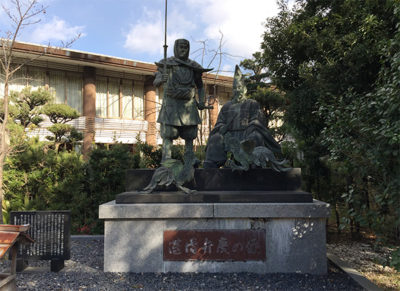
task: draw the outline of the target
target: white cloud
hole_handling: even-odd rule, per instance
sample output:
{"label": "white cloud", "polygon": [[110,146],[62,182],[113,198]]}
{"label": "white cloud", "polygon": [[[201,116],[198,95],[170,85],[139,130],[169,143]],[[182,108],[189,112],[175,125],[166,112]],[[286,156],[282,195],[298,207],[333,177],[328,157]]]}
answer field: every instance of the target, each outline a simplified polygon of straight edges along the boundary
{"label": "white cloud", "polygon": [[186,35],[187,34],[191,32],[197,28],[197,23],[195,17],[192,16],[194,15],[189,15],[185,14],[185,10],[184,9],[180,9],[178,10],[177,8],[173,7],[172,11],[168,13],[168,30],[174,33],[175,34],[177,34],[177,32],[181,32]]}
{"label": "white cloud", "polygon": [[[51,21],[47,23],[42,23],[37,26],[32,32],[28,38],[30,42],[40,43],[44,43],[52,41],[56,41],[67,42],[72,39],[76,37],[79,33],[83,33],[82,32],[84,28],[83,26],[71,26],[61,19],[57,17],[53,17]],[[81,34],[81,38],[83,35],[85,34]]]}
{"label": "white cloud", "polygon": [[[3,34],[6,31],[14,31],[15,29],[13,21],[9,17],[6,13],[5,9],[9,10],[10,14],[18,16],[18,13],[16,4],[9,0],[0,0],[0,22],[1,26],[0,30]],[[30,10],[31,13],[39,10],[44,9],[55,0],[38,0],[37,2]],[[25,12],[28,7],[31,3],[31,1],[20,1],[21,7],[21,12]],[[44,13],[40,13],[33,18],[29,19],[29,22],[34,22],[40,20],[44,17]]]}
{"label": "white cloud", "polygon": [[[124,47],[130,50],[134,53],[147,53],[153,55],[163,55],[164,35],[164,24],[163,15],[160,10],[151,10],[145,7],[144,7],[142,16],[136,23],[132,25],[129,31],[125,36],[125,40]],[[168,19],[167,26],[168,24],[167,35],[168,51],[170,56],[172,50],[173,42],[175,39],[184,37],[187,31],[195,29],[196,25],[187,19],[176,10],[172,10],[168,15]]]}
{"label": "white cloud", "polygon": [[186,0],[187,5],[194,7],[198,12],[197,17],[201,18],[204,25],[204,36],[210,39],[217,40],[221,37],[219,31],[223,32],[225,43],[222,49],[230,54],[246,57],[250,57],[256,51],[260,49],[260,44],[262,40],[261,36],[265,29],[263,25],[267,17],[273,16],[277,14],[278,8],[275,1],[267,0],[250,0],[246,1],[240,0],[201,0]]}
{"label": "white cloud", "polygon": [[[222,51],[232,56],[239,56],[239,58],[233,58],[229,56],[224,56],[223,65],[227,62],[231,64],[240,62],[240,59],[247,58],[260,49],[261,37],[265,29],[263,24],[267,18],[277,14],[278,8],[275,0],[176,0],[169,1],[168,14],[168,57],[172,54],[173,41],[177,38],[188,38],[191,42],[191,57],[201,63],[202,55],[202,44],[196,41],[206,41],[207,49],[203,65],[207,66],[215,52],[209,50],[217,50],[222,31],[224,40]],[[152,55],[162,56],[164,37],[164,13],[163,6],[148,8],[143,9],[141,16],[131,27],[125,35],[125,42],[124,47],[134,54],[144,53]],[[218,67],[218,59],[212,63],[211,67]],[[232,70],[232,64],[230,68],[226,67],[227,70]]]}
{"label": "white cloud", "polygon": [[144,12],[142,18],[134,25],[132,25],[129,31],[125,37],[124,47],[134,52],[146,52],[152,54],[158,53],[160,49],[160,45],[158,45],[163,38],[161,15],[161,11],[151,11],[144,7]]}

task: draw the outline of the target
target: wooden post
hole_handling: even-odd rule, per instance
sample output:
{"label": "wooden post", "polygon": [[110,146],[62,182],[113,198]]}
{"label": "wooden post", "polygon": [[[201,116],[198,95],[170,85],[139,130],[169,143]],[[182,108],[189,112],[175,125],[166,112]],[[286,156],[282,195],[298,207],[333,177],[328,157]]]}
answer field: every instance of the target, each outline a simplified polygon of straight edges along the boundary
{"label": "wooden post", "polygon": [[153,82],[154,78],[148,78],[145,83],[145,119],[148,123],[148,130],[146,136],[146,142],[151,145],[156,146],[157,144],[157,139],[156,116],[156,93],[154,85],[153,87]]}
{"label": "wooden post", "polygon": [[17,261],[18,243],[16,243],[12,246],[11,251],[11,262],[10,271],[11,275],[12,275],[16,274],[17,262]]}
{"label": "wooden post", "polygon": [[94,143],[95,129],[96,103],[96,87],[95,83],[96,73],[96,69],[93,67],[85,67],[83,76],[84,80],[83,101],[83,116],[85,116],[85,125],[83,145],[82,152],[86,160],[92,148],[93,141]]}

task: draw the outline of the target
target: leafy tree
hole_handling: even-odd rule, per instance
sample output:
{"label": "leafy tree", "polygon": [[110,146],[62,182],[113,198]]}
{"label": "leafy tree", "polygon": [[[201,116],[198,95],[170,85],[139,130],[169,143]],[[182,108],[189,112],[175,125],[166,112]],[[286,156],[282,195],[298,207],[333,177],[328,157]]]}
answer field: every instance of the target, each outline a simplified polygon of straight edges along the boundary
{"label": "leafy tree", "polygon": [[[346,192],[345,197],[354,204],[359,203],[357,208],[350,209],[360,224],[370,226],[377,232],[383,234],[391,233],[393,225],[400,226],[400,118],[400,103],[399,98],[400,90],[398,85],[400,81],[400,74],[398,69],[400,65],[400,29],[399,25],[393,38],[382,47],[382,52],[385,56],[382,60],[382,65],[377,79],[372,90],[365,94],[359,94],[351,90],[337,99],[335,103],[321,106],[318,113],[325,116],[327,126],[322,132],[323,141],[330,150],[332,160],[338,161],[346,165],[353,178],[351,192]],[[400,24],[400,5],[396,5],[394,12]],[[346,159],[351,156],[351,160]]]}
{"label": "leafy tree", "polygon": [[271,84],[268,71],[265,67],[262,56],[260,52],[253,53],[253,59],[245,59],[239,64],[246,69],[251,71],[251,75],[246,79],[248,93],[249,97],[258,101],[263,111],[266,118],[265,122],[272,134],[278,141],[282,141],[285,137],[285,127],[283,123],[283,114],[286,109],[287,99],[284,93],[275,86]]}
{"label": "leafy tree", "polygon": [[53,125],[48,128],[49,131],[55,135],[45,137],[50,140],[55,142],[55,147],[57,151],[61,145],[66,145],[67,143],[74,144],[78,141],[83,140],[83,135],[75,129],[72,125],[66,124],[68,122],[79,117],[80,115],[78,111],[69,106],[65,104],[48,104],[43,107],[42,113],[46,114],[49,118]]}
{"label": "leafy tree", "polygon": [[[253,61],[244,65],[256,67],[254,80],[258,79],[261,72],[266,72],[271,81],[279,90],[284,92],[288,102],[285,119],[291,134],[296,140],[296,147],[301,157],[298,161],[302,167],[306,190],[311,191],[319,198],[327,200],[336,207],[345,203],[348,213],[346,220],[355,227],[366,226],[373,228],[377,233],[393,234],[393,227],[400,224],[398,210],[399,184],[398,118],[399,114],[398,81],[398,54],[399,2],[392,0],[381,1],[373,0],[339,0],[335,1],[319,0],[308,1],[298,0],[290,11],[284,1],[279,1],[280,9],[278,16],[267,19],[260,52]],[[382,228],[383,223],[392,231],[388,232]]]}
{"label": "leafy tree", "polygon": [[42,142],[36,137],[27,140],[26,146],[23,151],[18,152],[11,156],[7,159],[5,175],[5,196],[6,206],[3,212],[7,222],[9,213],[13,210],[65,210],[70,209],[72,213],[72,219],[74,224],[81,220],[88,205],[85,199],[84,186],[84,162],[80,154],[74,152],[62,151],[58,152],[48,146],[48,142]]}
{"label": "leafy tree", "polygon": [[[0,39],[1,52],[0,53],[0,75],[4,81],[4,90],[2,104],[2,112],[0,122],[0,201],[3,202],[4,191],[3,187],[4,165],[7,155],[11,152],[9,140],[10,140],[8,125],[10,108],[9,107],[10,100],[9,91],[9,84],[15,73],[26,63],[15,65],[13,62],[13,51],[16,40],[23,27],[39,22],[37,18],[40,14],[45,13],[45,8],[39,4],[37,0],[29,0],[25,1],[21,0],[16,0],[12,2],[12,9],[4,9],[6,14],[13,24],[14,30],[6,33],[6,36]],[[0,215],[0,224],[2,221],[2,215]]]}
{"label": "leafy tree", "polygon": [[[141,141],[140,137],[141,136],[137,135],[137,141],[135,145],[135,156],[137,160],[138,161],[139,161],[138,167],[141,168],[155,168],[160,167],[161,163],[162,154],[162,150],[160,147],[156,147],[145,142]],[[175,145],[174,147],[173,145],[172,150],[174,153]]]}
{"label": "leafy tree", "polygon": [[269,74],[263,60],[261,52],[255,52],[251,59],[246,59],[241,61],[240,65],[246,69],[251,71],[252,73],[248,78],[248,83],[247,85],[248,93],[252,93],[256,91],[258,87],[270,87],[270,82],[268,82],[269,78]]}
{"label": "leafy tree", "polygon": [[[13,31],[6,31],[4,36],[0,37],[0,77],[4,82],[4,88],[3,97],[1,101],[0,120],[0,202],[3,202],[4,191],[3,187],[4,167],[7,155],[13,150],[10,146],[10,131],[8,126],[10,115],[10,103],[9,86],[15,74],[24,66],[41,57],[44,53],[35,56],[21,63],[14,63],[14,48],[18,37],[23,28],[30,25],[34,25],[40,22],[40,15],[46,14],[46,8],[40,4],[40,0],[11,0],[9,7],[3,6],[2,7],[11,24]],[[63,44],[63,46],[69,46],[80,37],[79,33],[75,38]],[[31,121],[39,122],[37,118]],[[0,224],[2,221],[2,215],[0,215]]]}
{"label": "leafy tree", "polygon": [[63,124],[67,123],[67,122],[77,118],[80,116],[78,112],[76,110],[69,106],[65,104],[48,104],[43,108],[42,112],[47,115],[50,119],[51,122],[55,124],[63,123]]}
{"label": "leafy tree", "polygon": [[80,222],[80,227],[89,225],[93,232],[100,233],[103,231],[103,224],[98,219],[98,205],[115,199],[115,195],[124,191],[125,187],[125,172],[129,169],[138,167],[138,161],[131,153],[128,145],[120,144],[115,144],[109,149],[99,147],[91,151],[89,160],[85,167],[85,186],[83,196],[84,200],[81,204],[87,203],[82,210]]}
{"label": "leafy tree", "polygon": [[52,96],[50,92],[44,88],[41,87],[37,90],[32,91],[29,86],[21,90],[21,92],[11,92],[11,100],[13,101],[13,105],[9,108],[11,109],[10,115],[15,119],[25,128],[32,126],[38,126],[43,120],[41,113],[40,108],[47,103],[52,100]]}

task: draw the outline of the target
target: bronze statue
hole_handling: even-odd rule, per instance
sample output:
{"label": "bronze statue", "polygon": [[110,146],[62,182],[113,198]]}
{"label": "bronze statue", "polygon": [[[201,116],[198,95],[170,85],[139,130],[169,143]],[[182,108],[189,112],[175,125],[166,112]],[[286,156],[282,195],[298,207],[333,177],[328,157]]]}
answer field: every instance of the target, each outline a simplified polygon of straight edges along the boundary
{"label": "bronze statue", "polygon": [[185,164],[178,160],[172,159],[165,160],[160,167],[156,169],[149,184],[143,189],[142,193],[151,193],[159,186],[166,186],[175,185],[177,189],[182,191],[187,194],[192,194],[190,193],[196,192],[184,186],[185,183],[190,182],[194,179],[195,167],[196,160],[192,152],[192,157],[187,157]]}
{"label": "bronze statue", "polygon": [[[258,102],[252,99],[246,99],[246,88],[244,82],[243,76],[238,66],[236,65],[233,86],[233,93],[232,100],[226,103],[222,108],[219,114],[215,127],[211,132],[209,138],[206,151],[206,159],[204,163],[204,168],[218,168],[224,165],[236,169],[248,170],[250,165],[253,164],[257,166],[266,167],[267,162],[277,171],[282,170],[284,161],[279,162],[275,158],[274,153],[281,153],[280,145],[276,142],[266,127],[266,121]],[[239,165],[230,160],[226,164],[228,152],[232,153]]]}
{"label": "bronze statue", "polygon": [[[190,49],[190,44],[188,40],[184,39],[177,39],[174,45],[174,57],[166,58],[166,51],[165,58],[156,64],[158,69],[155,76],[154,85],[157,87],[164,85],[164,92],[162,106],[157,120],[161,125],[161,136],[163,140],[162,157],[161,167],[156,170],[148,186],[143,189],[143,193],[152,193],[159,186],[168,186],[173,184],[180,190],[188,194],[194,192],[182,185],[194,179],[194,166],[200,162],[196,159],[193,150],[193,141],[197,136],[198,126],[201,122],[198,110],[212,108],[212,106],[206,106],[204,102],[205,96],[202,79],[202,73],[213,69],[203,69],[202,66],[188,58]],[[173,141],[179,137],[183,138],[185,142],[184,163],[171,158],[171,149]],[[197,88],[199,102],[195,97]]]}
{"label": "bronze statue", "polygon": [[[162,157],[162,162],[171,159],[171,148],[173,140],[181,136],[185,141],[185,157],[190,156],[193,151],[193,141],[197,136],[198,126],[201,122],[198,109],[202,110],[208,108],[204,102],[205,94],[202,79],[202,73],[213,69],[203,69],[202,66],[188,58],[190,49],[190,44],[188,40],[184,39],[176,39],[174,46],[174,56],[160,61],[156,63],[158,70],[155,76],[154,84],[157,88],[164,83],[164,93],[162,107],[157,122],[161,123],[161,136],[163,140]],[[196,100],[195,95],[196,87],[197,89],[199,101]]]}

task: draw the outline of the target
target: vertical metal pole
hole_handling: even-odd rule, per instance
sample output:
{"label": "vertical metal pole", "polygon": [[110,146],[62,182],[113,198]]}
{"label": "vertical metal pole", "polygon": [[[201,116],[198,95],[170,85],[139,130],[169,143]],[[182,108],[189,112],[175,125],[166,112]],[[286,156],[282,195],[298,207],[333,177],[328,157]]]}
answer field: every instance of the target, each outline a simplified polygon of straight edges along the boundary
{"label": "vertical metal pole", "polygon": [[[167,50],[168,46],[167,45],[167,0],[165,0],[165,21],[164,38],[164,61],[165,61],[164,65],[164,69],[166,69]],[[166,70],[163,72],[166,73]]]}

